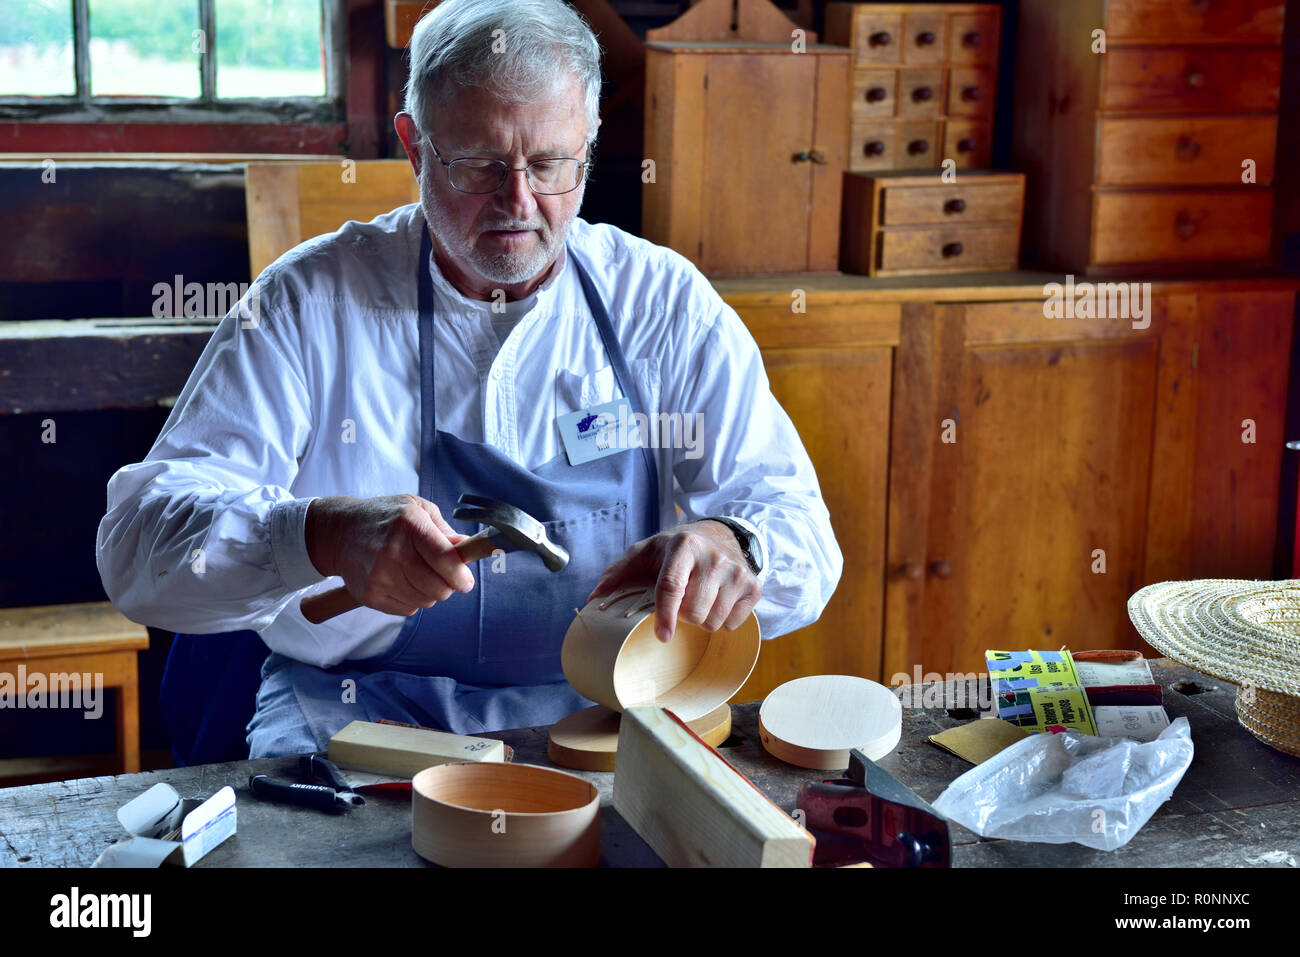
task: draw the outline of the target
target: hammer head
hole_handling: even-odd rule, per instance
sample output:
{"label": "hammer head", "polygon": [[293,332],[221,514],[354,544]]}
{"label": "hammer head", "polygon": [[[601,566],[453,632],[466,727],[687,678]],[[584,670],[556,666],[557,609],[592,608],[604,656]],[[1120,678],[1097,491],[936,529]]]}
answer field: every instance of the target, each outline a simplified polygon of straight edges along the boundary
{"label": "hammer head", "polygon": [[524,550],[537,553],[550,571],[557,572],[563,569],[569,561],[568,551],[549,539],[543,524],[522,510],[495,499],[466,493],[460,496],[452,517],[494,527],[498,531],[492,536],[495,543],[505,551]]}

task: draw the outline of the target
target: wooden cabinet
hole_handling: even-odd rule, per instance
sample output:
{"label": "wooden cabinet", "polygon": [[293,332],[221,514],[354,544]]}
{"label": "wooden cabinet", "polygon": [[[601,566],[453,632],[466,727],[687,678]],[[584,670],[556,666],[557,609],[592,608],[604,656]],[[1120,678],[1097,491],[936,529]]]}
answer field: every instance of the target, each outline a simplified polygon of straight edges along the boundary
{"label": "wooden cabinet", "polygon": [[977,286],[953,276],[914,281],[804,278],[807,314],[791,313],[792,290],[760,279],[716,283],[745,321],[761,346],[775,393],[792,417],[813,460],[845,560],[844,578],[820,622],[765,644],[758,668],[738,699],[760,697],[787,679],[817,672],[857,674],[887,682],[895,673],[978,672],[987,647],[1139,647],[1125,610],[1128,596],[1149,582],[1190,577],[1271,577],[1296,283],[1280,281],[1154,283],[1145,319],[1049,318],[1042,286],[1064,276],[1012,273],[982,275]]}
{"label": "wooden cabinet", "polygon": [[881,657],[885,539],[882,517],[886,507],[893,365],[903,307],[897,303],[838,307],[830,303],[806,314],[793,313],[790,291],[746,298],[738,307],[761,349],[774,395],[791,417],[818,472],[819,482],[844,559],[843,578],[831,603],[815,626],[765,642],[756,669],[734,700],[743,701],[761,698],[787,679],[808,674],[876,674]]}
{"label": "wooden cabinet", "polygon": [[1021,0],[1013,167],[1029,174],[1025,245],[1043,265],[1091,275],[1127,274],[1137,268],[1171,274],[1195,273],[1209,265],[1265,266],[1272,260],[1272,193],[1282,67],[1283,0]]}
{"label": "wooden cabinet", "polygon": [[850,78],[847,49],[816,44],[794,53],[790,43],[725,43],[684,41],[646,43],[646,156],[655,162],[655,177],[643,187],[643,236],[685,254],[706,274],[716,276],[829,271],[836,269],[842,180],[848,145],[845,123]]}

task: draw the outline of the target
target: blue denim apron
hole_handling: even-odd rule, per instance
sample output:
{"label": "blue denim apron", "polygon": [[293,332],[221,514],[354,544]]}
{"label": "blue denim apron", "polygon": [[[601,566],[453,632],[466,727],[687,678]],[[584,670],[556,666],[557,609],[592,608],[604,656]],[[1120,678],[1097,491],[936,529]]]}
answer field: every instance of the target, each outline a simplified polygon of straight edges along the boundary
{"label": "blue denim apron", "polygon": [[[650,448],[627,449],[572,467],[563,452],[530,472],[489,445],[471,443],[437,429],[434,382],[434,296],[430,273],[431,241],[425,228],[418,265],[421,416],[419,495],[435,504],[454,529],[471,535],[479,526],[450,518],[460,493],[471,492],[511,503],[543,522],[549,537],[569,550],[570,562],[562,572],[552,574],[535,554],[515,551],[481,561],[474,567],[476,587],[408,617],[389,652],[323,669],[273,653],[264,664],[255,714],[247,729],[252,758],[324,750],[331,736],[352,720],[390,719],[463,734],[549,724],[592,703],[566,684],[559,659],[563,635],[604,569],[631,545],[659,531],[658,472]],[[635,412],[647,411],[601,299],[571,246],[567,250],[619,386]]]}

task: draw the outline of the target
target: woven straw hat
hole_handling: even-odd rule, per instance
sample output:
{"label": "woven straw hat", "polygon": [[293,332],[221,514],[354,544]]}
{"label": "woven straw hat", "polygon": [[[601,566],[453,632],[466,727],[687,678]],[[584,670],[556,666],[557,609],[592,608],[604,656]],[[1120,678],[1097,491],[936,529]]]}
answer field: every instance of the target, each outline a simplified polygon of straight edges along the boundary
{"label": "woven straw hat", "polygon": [[1263,691],[1256,691],[1253,696],[1243,691],[1239,693],[1235,703],[1239,721],[1245,728],[1262,741],[1281,751],[1300,757],[1300,698]]}
{"label": "woven straw hat", "polygon": [[1141,637],[1161,652],[1192,669],[1240,685],[1236,706],[1240,722],[1260,740],[1288,753],[1300,755],[1300,580],[1271,581],[1209,579],[1158,583],[1141,589],[1130,598],[1127,610]]}

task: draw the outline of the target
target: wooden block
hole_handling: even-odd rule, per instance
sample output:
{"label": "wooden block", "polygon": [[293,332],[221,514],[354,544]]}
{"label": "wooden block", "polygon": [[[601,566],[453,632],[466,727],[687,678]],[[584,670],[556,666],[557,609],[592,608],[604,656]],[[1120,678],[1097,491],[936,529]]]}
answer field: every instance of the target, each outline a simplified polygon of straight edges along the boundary
{"label": "wooden block", "polygon": [[342,768],[402,776],[412,776],[427,767],[456,762],[503,762],[505,758],[504,744],[497,740],[459,735],[437,731],[358,721],[353,721],[330,739],[329,759]]}
{"label": "wooden block", "polygon": [[[555,764],[579,770],[598,771],[615,771],[617,750],[621,714],[598,704],[574,713],[553,725],[548,736],[547,755]],[[687,723],[689,727],[704,743],[717,748],[730,734],[732,725],[731,708],[725,703],[703,717]]]}
{"label": "wooden block", "polygon": [[684,724],[660,708],[632,708],[625,711],[620,728],[618,767],[615,774],[613,802],[620,814],[669,866],[742,867],[811,867],[814,838],[754,787],[748,779],[692,734]]}

